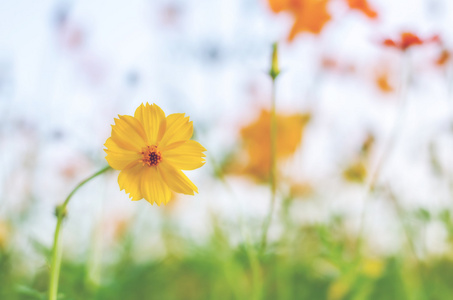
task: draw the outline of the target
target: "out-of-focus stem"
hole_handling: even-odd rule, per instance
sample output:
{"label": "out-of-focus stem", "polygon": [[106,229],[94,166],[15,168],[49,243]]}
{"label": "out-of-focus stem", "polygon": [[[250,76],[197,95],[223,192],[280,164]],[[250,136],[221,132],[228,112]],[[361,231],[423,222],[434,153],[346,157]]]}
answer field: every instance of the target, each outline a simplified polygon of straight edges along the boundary
{"label": "out-of-focus stem", "polygon": [[111,169],[111,167],[107,166],[81,182],[75,187],[67,197],[62,205],[58,206],[56,210],[57,221],[54,236],[52,251],[51,266],[50,270],[49,289],[49,300],[56,300],[58,291],[59,276],[61,263],[62,252],[60,243],[59,238],[61,227],[63,220],[66,214],[66,208],[70,200],[77,190],[92,179],[105,172]]}
{"label": "out-of-focus stem", "polygon": [[396,118],[388,140],[384,147],[382,154],[377,163],[375,168],[368,178],[364,189],[363,202],[363,208],[361,214],[359,228],[359,232],[356,247],[357,255],[358,255],[362,246],[367,204],[370,201],[367,201],[370,194],[374,189],[382,169],[390,156],[395,146],[398,137],[402,129],[403,121],[405,116],[407,103],[407,88],[410,80],[409,63],[409,53],[405,50],[402,57],[402,64],[401,83],[399,93],[400,100]]}
{"label": "out-of-focus stem", "polygon": [[256,250],[251,247],[249,242],[247,240],[246,243],[246,252],[250,263],[250,267],[252,272],[252,282],[253,282],[251,299],[254,300],[258,300],[262,299],[263,293],[263,283],[262,272],[258,259]]}
{"label": "out-of-focus stem", "polygon": [[273,47],[271,68],[269,74],[272,80],[272,92],[271,107],[270,130],[270,172],[269,177],[271,192],[271,199],[269,212],[267,217],[263,225],[263,232],[261,242],[261,249],[262,253],[265,249],[267,244],[267,234],[271,223],[275,205],[276,199],[276,146],[277,133],[276,110],[276,79],[280,72],[278,64],[278,45],[275,43]]}

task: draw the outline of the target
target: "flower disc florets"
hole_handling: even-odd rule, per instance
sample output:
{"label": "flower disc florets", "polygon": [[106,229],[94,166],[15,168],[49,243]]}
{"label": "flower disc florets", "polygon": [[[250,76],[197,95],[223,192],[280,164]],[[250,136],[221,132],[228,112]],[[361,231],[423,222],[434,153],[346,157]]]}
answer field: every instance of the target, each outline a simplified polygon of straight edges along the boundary
{"label": "flower disc florets", "polygon": [[157,146],[148,146],[141,151],[142,157],[141,161],[143,166],[147,165],[148,166],[157,166],[162,160],[162,155],[160,151],[158,150]]}

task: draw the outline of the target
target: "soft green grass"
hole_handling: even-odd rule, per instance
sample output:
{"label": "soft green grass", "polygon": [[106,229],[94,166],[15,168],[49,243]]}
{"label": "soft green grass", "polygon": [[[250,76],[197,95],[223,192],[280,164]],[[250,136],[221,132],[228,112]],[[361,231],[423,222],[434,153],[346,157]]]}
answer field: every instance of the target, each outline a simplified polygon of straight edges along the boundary
{"label": "soft green grass", "polygon": [[[233,247],[227,230],[216,221],[212,221],[213,233],[207,241],[197,244],[172,232],[166,232],[168,251],[164,257],[137,260],[134,256],[134,245],[140,241],[130,233],[119,243],[117,259],[111,263],[102,265],[99,283],[90,281],[88,260],[63,260],[59,291],[62,299],[260,299],[329,299],[418,300],[450,299],[453,294],[453,261],[447,252],[444,256],[416,258],[409,247],[403,247],[400,252],[388,257],[369,257],[366,251],[356,252],[355,242],[344,229],[342,218],[336,217],[326,224],[299,226],[290,225],[279,240],[271,242],[263,253],[259,250],[258,237],[254,243],[246,240]],[[22,258],[19,253],[9,253],[4,249],[0,257],[0,299],[45,299],[48,282],[48,270],[44,268],[36,274],[24,276],[14,266],[14,262]],[[410,232],[416,232],[418,227],[436,217],[432,216],[419,222],[409,222]],[[451,225],[451,217],[446,211],[437,216],[447,227]],[[406,219],[413,220],[421,213],[416,212]]]}

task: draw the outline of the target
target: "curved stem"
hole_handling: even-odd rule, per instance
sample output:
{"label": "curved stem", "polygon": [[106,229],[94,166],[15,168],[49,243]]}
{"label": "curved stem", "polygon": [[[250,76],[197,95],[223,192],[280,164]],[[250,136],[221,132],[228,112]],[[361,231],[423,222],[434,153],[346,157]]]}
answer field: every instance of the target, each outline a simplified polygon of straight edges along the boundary
{"label": "curved stem", "polygon": [[357,255],[359,254],[362,244],[367,205],[369,201],[367,201],[370,194],[374,189],[383,167],[389,158],[396,144],[399,135],[402,129],[403,122],[405,115],[407,103],[407,88],[409,81],[409,52],[403,52],[403,61],[400,91],[399,90],[400,97],[400,101],[398,110],[394,125],[390,133],[390,136],[377,163],[375,168],[368,179],[365,186],[363,198],[363,207],[360,218],[359,231],[356,246]]}
{"label": "curved stem", "polygon": [[62,222],[66,214],[66,207],[72,197],[76,192],[80,188],[92,179],[105,172],[111,169],[111,167],[107,166],[81,182],[74,188],[61,205],[57,206],[56,211],[57,221],[54,236],[52,251],[52,255],[50,272],[49,289],[49,300],[56,300],[58,291],[58,285],[62,253],[61,246],[59,242],[59,236]]}

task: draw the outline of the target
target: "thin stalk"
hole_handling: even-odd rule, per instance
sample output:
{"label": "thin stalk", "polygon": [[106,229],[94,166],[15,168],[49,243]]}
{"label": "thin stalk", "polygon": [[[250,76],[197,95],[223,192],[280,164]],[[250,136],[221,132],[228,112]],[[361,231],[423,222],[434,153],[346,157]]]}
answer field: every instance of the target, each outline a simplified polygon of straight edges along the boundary
{"label": "thin stalk", "polygon": [[271,192],[271,199],[269,213],[263,224],[263,230],[261,242],[261,253],[264,253],[267,243],[267,235],[270,225],[272,221],[272,217],[274,213],[274,209],[276,200],[276,161],[277,133],[276,110],[276,79],[280,73],[279,65],[278,60],[278,44],[274,42],[271,60],[271,66],[269,74],[272,80],[272,92],[271,107],[270,130],[270,172],[269,177]]}
{"label": "thin stalk", "polygon": [[276,198],[276,149],[277,127],[276,121],[275,102],[276,97],[275,92],[275,78],[272,78],[272,101],[271,108],[270,131],[270,146],[271,150],[270,161],[270,179],[269,177],[271,192],[271,197],[269,213],[268,214],[263,225],[263,233],[261,241],[261,248],[263,252],[266,248],[267,242],[267,235],[270,225],[272,221],[272,217],[274,213]]}
{"label": "thin stalk", "polygon": [[374,189],[383,168],[383,167],[391,155],[403,126],[403,121],[405,116],[407,103],[407,89],[409,81],[409,52],[404,52],[402,57],[403,61],[402,65],[401,84],[399,92],[400,101],[395,121],[388,140],[374,170],[369,177],[364,188],[363,201],[363,208],[361,214],[359,228],[359,232],[356,245],[356,250],[358,256],[363,242],[364,227],[367,207],[369,203],[368,199],[371,193]]}
{"label": "thin stalk", "polygon": [[417,262],[420,262],[415,247],[415,243],[411,237],[410,229],[409,227],[404,220],[404,213],[403,208],[399,205],[397,197],[392,190],[390,186],[388,186],[388,194],[390,201],[390,202],[394,207],[396,213],[401,223],[402,230],[407,242],[408,246],[414,257]]}
{"label": "thin stalk", "polygon": [[49,291],[49,300],[56,300],[57,298],[59,277],[61,263],[62,251],[61,246],[59,240],[60,231],[64,217],[66,216],[66,208],[68,204],[72,197],[77,191],[80,188],[88,182],[99,175],[111,169],[111,167],[107,166],[81,182],[75,187],[67,197],[62,205],[59,205],[56,210],[57,221],[54,236],[52,251],[51,266],[50,270]]}
{"label": "thin stalk", "polygon": [[406,238],[408,246],[414,258],[416,265],[416,270],[418,273],[418,283],[417,283],[419,290],[418,292],[423,294],[426,299],[428,299],[426,288],[424,282],[426,282],[426,276],[423,269],[422,260],[417,254],[415,245],[415,241],[411,237],[410,226],[405,222],[404,217],[404,213],[403,208],[399,205],[398,200],[396,196],[393,192],[390,187],[388,187],[389,191],[388,190],[390,200],[394,207],[398,217],[401,223],[402,231]]}
{"label": "thin stalk", "polygon": [[252,292],[251,299],[258,300],[262,299],[263,292],[263,276],[260,264],[258,258],[257,254],[258,254],[255,250],[251,245],[247,237],[246,244],[246,252],[249,261],[252,274]]}

